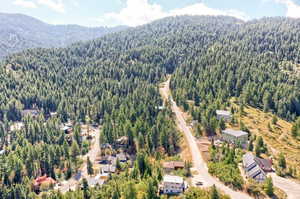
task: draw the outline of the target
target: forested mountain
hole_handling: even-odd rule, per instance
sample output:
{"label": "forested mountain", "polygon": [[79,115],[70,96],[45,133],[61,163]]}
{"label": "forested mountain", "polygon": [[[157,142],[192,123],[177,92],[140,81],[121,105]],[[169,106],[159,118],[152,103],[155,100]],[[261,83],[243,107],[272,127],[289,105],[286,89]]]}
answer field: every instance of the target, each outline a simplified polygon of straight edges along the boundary
{"label": "forested mountain", "polygon": [[[188,109],[187,101],[192,100],[205,111],[195,110],[194,115],[209,131],[213,131],[214,119],[213,110],[226,104],[231,97],[240,97],[241,101],[277,114],[282,117],[291,120],[300,115],[300,106],[299,48],[300,20],[281,18],[268,18],[247,22],[230,17],[193,16],[182,16],[162,19],[146,25],[103,36],[99,39],[83,43],[77,43],[66,48],[52,49],[32,49],[11,56],[3,61],[0,68],[0,119],[3,125],[0,130],[1,146],[7,149],[1,160],[0,178],[3,183],[0,187],[0,198],[25,198],[32,191],[28,183],[42,173],[59,179],[56,169],[68,167],[75,169],[77,165],[74,160],[79,153],[74,152],[78,147],[81,152],[83,147],[80,140],[73,138],[73,143],[67,143],[65,135],[57,130],[60,123],[70,119],[77,122],[102,123],[101,141],[111,143],[121,136],[127,135],[133,151],[138,152],[138,162],[142,165],[152,165],[145,169],[137,166],[130,174],[118,177],[116,181],[99,190],[92,190],[101,198],[119,198],[132,183],[143,181],[149,187],[156,186],[160,175],[159,169],[146,161],[148,155],[162,153],[170,155],[174,154],[178,145],[178,135],[171,119],[171,111],[158,109],[162,104],[158,91],[158,83],[164,80],[167,74],[172,74],[171,85],[175,100]],[[21,110],[35,108],[42,111],[38,120],[22,117]],[[8,126],[12,121],[25,121],[25,129],[8,134]],[[43,118],[51,112],[57,112],[58,117],[47,121]],[[73,198],[72,192],[65,198]],[[122,180],[129,183],[123,185]]]}
{"label": "forested mountain", "polygon": [[8,14],[0,13],[0,59],[15,52],[19,52],[25,49],[40,47],[48,48],[51,47],[63,47],[79,41],[85,41],[97,38],[109,33],[115,32],[127,28],[122,26],[110,28],[103,27],[91,28],[84,27],[76,25],[52,25],[44,23],[36,19],[25,15],[19,14]]}

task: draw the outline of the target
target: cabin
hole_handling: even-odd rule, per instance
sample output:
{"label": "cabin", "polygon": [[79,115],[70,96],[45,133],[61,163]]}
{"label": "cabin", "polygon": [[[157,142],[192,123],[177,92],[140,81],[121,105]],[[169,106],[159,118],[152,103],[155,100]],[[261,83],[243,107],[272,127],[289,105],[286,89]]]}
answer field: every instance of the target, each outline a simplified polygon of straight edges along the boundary
{"label": "cabin", "polygon": [[223,140],[229,143],[245,147],[247,145],[248,139],[248,133],[240,130],[226,129],[222,131],[222,140]]}
{"label": "cabin", "polygon": [[113,156],[102,156],[99,162],[99,164],[107,164],[116,165],[117,158]]}
{"label": "cabin", "polygon": [[34,118],[38,116],[39,115],[39,111],[35,109],[24,109],[26,110],[22,110],[21,113],[22,117],[31,116],[29,117],[34,117]]}
{"label": "cabin", "polygon": [[23,122],[16,122],[12,124],[9,129],[11,131],[19,131],[20,130],[25,126]]}
{"label": "cabin", "polygon": [[125,163],[126,163],[128,159],[127,158],[125,154],[124,153],[120,153],[116,155],[116,157],[120,162]]}
{"label": "cabin", "polygon": [[89,187],[94,187],[98,185],[100,186],[104,184],[105,182],[105,180],[100,178],[100,175],[98,175],[98,176],[90,178],[87,179],[87,184],[88,182]]}
{"label": "cabin", "polygon": [[127,136],[123,136],[119,138],[116,140],[116,142],[115,146],[118,148],[126,148],[128,145],[128,137]]}
{"label": "cabin", "polygon": [[38,191],[40,191],[40,186],[43,184],[48,184],[46,185],[54,186],[57,182],[52,178],[51,177],[47,177],[47,175],[43,175],[45,176],[41,176],[35,179],[34,181],[34,185],[33,185],[35,190]]}
{"label": "cabin", "polygon": [[163,165],[163,169],[167,172],[173,171],[174,170],[183,169],[185,165],[184,162],[180,161],[170,161],[168,162],[164,162]]}
{"label": "cabin", "polygon": [[255,161],[264,172],[271,172],[273,171],[272,164],[272,160],[266,159],[255,157],[254,159]]}
{"label": "cabin", "polygon": [[170,175],[166,175],[163,177],[162,188],[162,192],[165,194],[179,194],[184,192],[187,186],[186,185],[183,178],[179,176]]}
{"label": "cabin", "polygon": [[243,155],[243,166],[245,173],[248,178],[251,178],[260,183],[265,181],[266,177],[266,173],[265,172],[256,161],[258,159],[251,153],[245,153],[247,154]]}
{"label": "cabin", "polygon": [[64,126],[61,126],[60,130],[62,131],[66,134],[71,134],[73,130],[71,126],[67,125],[62,125]]}
{"label": "cabin", "polygon": [[112,146],[108,143],[103,143],[105,144],[101,144],[100,147],[102,150],[105,149],[112,149]]}
{"label": "cabin", "polygon": [[114,165],[107,164],[109,165],[103,165],[101,168],[102,173],[115,173],[116,171],[116,166]]}
{"label": "cabin", "polygon": [[231,120],[232,117],[230,112],[225,110],[216,110],[217,119],[220,120],[222,119],[227,122]]}

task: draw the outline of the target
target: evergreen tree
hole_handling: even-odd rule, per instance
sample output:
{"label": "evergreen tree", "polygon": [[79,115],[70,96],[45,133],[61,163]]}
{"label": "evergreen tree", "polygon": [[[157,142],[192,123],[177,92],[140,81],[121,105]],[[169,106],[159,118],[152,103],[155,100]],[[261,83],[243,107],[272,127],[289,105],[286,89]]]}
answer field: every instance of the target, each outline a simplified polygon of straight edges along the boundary
{"label": "evergreen tree", "polygon": [[270,197],[274,195],[274,191],[272,179],[271,177],[268,177],[265,182],[265,192],[269,197],[270,195]]}
{"label": "evergreen tree", "polygon": [[94,171],[92,162],[90,160],[89,155],[87,158],[87,173],[90,175],[94,174]]}
{"label": "evergreen tree", "polygon": [[217,190],[215,185],[213,185],[210,192],[210,199],[219,199],[219,197],[220,199],[219,194]]}

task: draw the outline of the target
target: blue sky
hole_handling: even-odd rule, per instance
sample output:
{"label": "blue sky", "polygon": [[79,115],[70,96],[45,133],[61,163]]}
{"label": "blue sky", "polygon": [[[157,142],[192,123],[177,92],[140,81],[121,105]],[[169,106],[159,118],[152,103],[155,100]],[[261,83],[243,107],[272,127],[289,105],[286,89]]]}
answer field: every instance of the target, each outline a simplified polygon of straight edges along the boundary
{"label": "blue sky", "polygon": [[135,26],[144,24],[163,17],[188,14],[193,15],[227,15],[236,17],[245,20],[249,20],[266,16],[285,16],[289,17],[300,18],[300,0],[1,0],[0,12],[11,13],[20,13],[32,16],[51,24],[77,24],[87,26],[109,26],[122,25]]}

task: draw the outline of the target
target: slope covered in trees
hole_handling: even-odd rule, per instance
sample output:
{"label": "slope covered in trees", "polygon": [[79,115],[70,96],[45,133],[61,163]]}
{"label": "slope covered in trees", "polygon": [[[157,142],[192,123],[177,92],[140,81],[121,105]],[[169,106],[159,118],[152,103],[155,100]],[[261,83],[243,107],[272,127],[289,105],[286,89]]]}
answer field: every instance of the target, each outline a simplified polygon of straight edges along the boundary
{"label": "slope covered in trees", "polygon": [[4,57],[13,53],[19,52],[25,49],[40,47],[46,47],[44,48],[55,47],[61,47],[69,45],[74,42],[85,41],[97,38],[109,33],[115,32],[127,28],[123,26],[111,28],[100,27],[94,28],[89,28],[76,25],[52,25],[44,23],[34,18],[25,15],[19,14],[12,14],[0,13],[0,59]]}
{"label": "slope covered in trees", "polygon": [[[4,166],[0,173],[0,180],[6,182],[1,187],[2,198],[14,198],[17,193],[20,199],[32,191],[28,183],[39,174],[46,174],[58,178],[57,168],[76,168],[72,160],[84,152],[82,143],[73,137],[71,143],[65,142],[66,136],[57,130],[59,124],[70,119],[78,122],[102,124],[101,141],[112,143],[120,136],[127,135],[133,151],[147,155],[161,153],[171,155],[175,153],[178,146],[178,135],[169,110],[159,110],[162,103],[158,90],[158,83],[162,81],[167,74],[174,73],[171,82],[174,99],[188,110],[188,100],[193,100],[197,106],[193,116],[201,122],[209,132],[213,132],[215,127],[214,110],[225,105],[232,96],[240,97],[241,101],[266,110],[276,112],[279,116],[292,120],[299,115],[299,78],[298,53],[300,21],[281,18],[270,18],[246,23],[231,17],[184,16],[166,18],[147,25],[108,35],[93,41],[75,44],[67,48],[55,49],[39,49],[29,50],[11,56],[2,62],[0,69],[0,118],[3,127],[0,132],[1,146],[7,149],[1,160]],[[42,112],[38,121],[22,117],[22,110],[36,107]],[[8,134],[9,123],[22,120],[26,121],[25,129]],[[146,176],[139,176],[137,170],[126,178],[134,183],[148,178],[151,173]],[[104,189],[105,193],[98,189],[97,194],[111,197],[112,191],[116,185],[112,183]],[[50,112],[57,112],[58,118],[46,121],[43,117],[47,116]],[[154,171],[157,175],[153,181],[154,185],[159,178],[159,171]],[[129,183],[127,189],[133,189],[133,185]],[[12,144],[8,142],[12,135],[13,139]]]}

